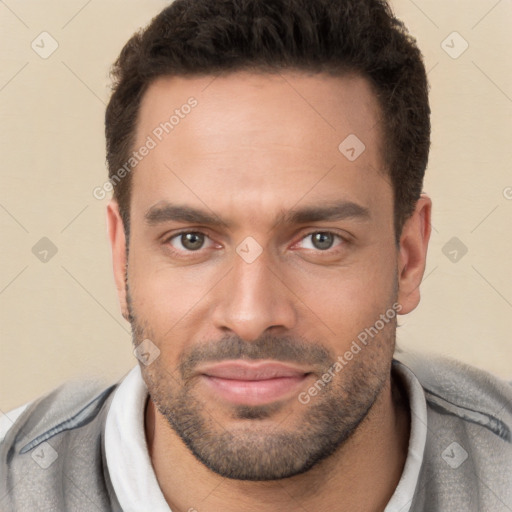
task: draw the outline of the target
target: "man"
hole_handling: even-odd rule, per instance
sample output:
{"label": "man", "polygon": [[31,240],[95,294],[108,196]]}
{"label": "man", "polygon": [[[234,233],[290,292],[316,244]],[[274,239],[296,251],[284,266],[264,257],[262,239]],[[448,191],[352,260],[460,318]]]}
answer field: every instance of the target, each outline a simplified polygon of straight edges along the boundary
{"label": "man", "polygon": [[114,197],[107,210],[115,278],[124,317],[131,323],[138,365],[121,382],[103,391],[91,385],[65,386],[27,406],[5,435],[1,450],[1,510],[250,511],[512,511],[512,391],[509,385],[479,370],[451,361],[395,351],[396,317],[417,307],[430,232],[431,200],[420,192],[428,157],[430,129],[426,74],[418,48],[382,0],[176,0],[126,44],[113,69],[114,89],[106,114],[107,160]]}

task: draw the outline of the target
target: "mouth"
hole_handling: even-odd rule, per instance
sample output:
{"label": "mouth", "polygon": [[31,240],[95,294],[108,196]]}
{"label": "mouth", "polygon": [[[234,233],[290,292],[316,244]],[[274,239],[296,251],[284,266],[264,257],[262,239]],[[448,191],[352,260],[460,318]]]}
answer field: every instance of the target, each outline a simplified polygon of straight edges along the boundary
{"label": "mouth", "polygon": [[263,361],[256,362],[233,360],[201,367],[199,370],[200,378],[213,394],[233,404],[246,405],[263,405],[288,398],[297,394],[310,374],[305,369],[283,363]]}

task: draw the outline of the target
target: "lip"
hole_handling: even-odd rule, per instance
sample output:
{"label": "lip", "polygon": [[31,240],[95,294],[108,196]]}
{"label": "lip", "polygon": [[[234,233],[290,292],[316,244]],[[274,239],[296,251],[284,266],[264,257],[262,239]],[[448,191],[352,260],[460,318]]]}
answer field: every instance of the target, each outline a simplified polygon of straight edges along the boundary
{"label": "lip", "polygon": [[253,362],[237,360],[232,360],[201,367],[198,372],[202,380],[214,394],[234,404],[255,405],[262,405],[285,399],[298,391],[298,390],[310,373],[303,368],[278,362]]}

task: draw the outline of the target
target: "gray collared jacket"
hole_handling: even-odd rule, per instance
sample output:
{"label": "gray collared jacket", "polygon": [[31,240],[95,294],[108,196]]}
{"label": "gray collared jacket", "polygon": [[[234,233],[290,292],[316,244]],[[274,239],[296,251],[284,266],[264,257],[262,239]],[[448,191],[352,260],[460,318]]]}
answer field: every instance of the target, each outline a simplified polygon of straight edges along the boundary
{"label": "gray collared jacket", "polygon": [[[512,386],[481,370],[444,358],[396,352],[394,364],[404,364],[416,375],[424,390],[427,403],[428,429],[423,462],[410,512],[512,512]],[[121,510],[110,480],[105,458],[104,433],[106,416],[117,384],[104,390],[90,383],[71,384],[67,383],[29,406],[10,429],[0,446],[0,512],[76,512],[116,512]]]}

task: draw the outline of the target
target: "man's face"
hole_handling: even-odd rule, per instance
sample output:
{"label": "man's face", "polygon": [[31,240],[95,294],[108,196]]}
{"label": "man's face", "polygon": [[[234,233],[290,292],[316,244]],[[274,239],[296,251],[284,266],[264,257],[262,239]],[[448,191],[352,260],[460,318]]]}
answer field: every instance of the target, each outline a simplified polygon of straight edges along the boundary
{"label": "man's face", "polygon": [[[378,102],[368,83],[358,76],[333,77],[286,72],[279,75],[260,75],[240,72],[222,77],[162,78],[151,84],[143,98],[134,150],[148,143],[148,136],[156,143],[133,171],[127,280],[127,301],[136,345],[148,338],[161,353],[150,365],[140,365],[153,402],[198,459],[214,471],[232,478],[261,480],[285,477],[303,472],[335,451],[360,424],[388,382],[397,320],[376,323],[397,300],[397,253],[393,223],[393,192],[383,164]],[[166,135],[161,126],[178,108],[180,120]],[[331,381],[316,385],[317,393],[309,390],[330,369]],[[191,96],[198,102],[193,108],[181,108]],[[357,336],[373,327],[365,345]],[[343,356],[352,349],[353,359]],[[343,358],[342,369],[334,364]]]}

